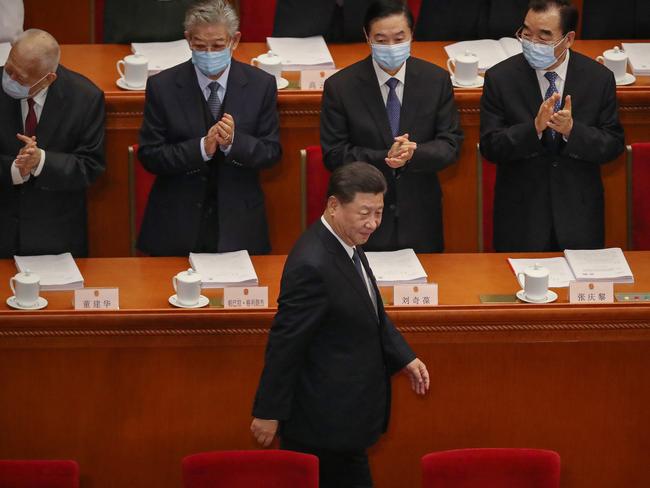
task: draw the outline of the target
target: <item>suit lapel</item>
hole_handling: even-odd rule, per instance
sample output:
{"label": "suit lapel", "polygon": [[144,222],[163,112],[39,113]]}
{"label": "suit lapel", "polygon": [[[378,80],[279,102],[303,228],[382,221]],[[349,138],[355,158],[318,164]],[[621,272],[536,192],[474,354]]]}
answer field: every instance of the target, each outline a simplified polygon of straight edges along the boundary
{"label": "suit lapel", "polygon": [[363,100],[370,114],[370,117],[375,123],[383,141],[387,147],[391,147],[393,143],[393,138],[385,106],[375,71],[372,63],[372,59],[369,55],[363,62],[359,76],[360,85],[358,92]]}
{"label": "suit lapel", "polygon": [[203,107],[206,102],[200,88],[193,63],[190,60],[184,63],[183,69],[179,70],[178,74],[176,78],[176,83],[179,88],[179,96],[181,100],[181,106],[184,116],[192,134],[201,135],[205,135],[206,131]]}
{"label": "suit lapel", "polygon": [[531,68],[523,55],[519,55],[519,62],[517,66],[522,81],[519,85],[523,91],[522,95],[525,101],[525,105],[528,109],[529,113],[533,119],[537,116],[540,106],[543,101],[543,98],[541,94],[540,87],[535,70]]}
{"label": "suit lapel", "polygon": [[9,148],[14,148],[12,156],[18,153],[23,144],[14,135],[18,133],[23,134],[24,130],[22,117],[21,104],[19,100],[8,97],[0,87],[0,111],[3,115],[0,118],[4,125],[6,122],[7,126],[3,133],[2,137],[4,141],[4,134],[7,134],[8,139],[6,139],[8,152],[4,155],[9,156],[12,151],[9,151]]}
{"label": "suit lapel", "polygon": [[246,102],[245,87],[248,83],[248,79],[241,65],[238,61],[232,60],[227,82],[227,86],[224,104],[224,113],[231,114],[236,122],[240,116],[244,111],[244,107]]}
{"label": "suit lapel", "polygon": [[57,79],[50,85],[38,124],[36,130],[37,143],[40,147],[47,148],[53,139],[60,124],[61,119],[67,114],[66,79],[66,74],[60,67],[57,71]]}
{"label": "suit lapel", "polygon": [[422,99],[428,91],[425,87],[420,86],[419,68],[409,59],[406,63],[406,70],[402,104],[400,114],[400,118],[399,135],[409,133],[410,136],[413,131],[412,127],[419,110],[423,103]]}

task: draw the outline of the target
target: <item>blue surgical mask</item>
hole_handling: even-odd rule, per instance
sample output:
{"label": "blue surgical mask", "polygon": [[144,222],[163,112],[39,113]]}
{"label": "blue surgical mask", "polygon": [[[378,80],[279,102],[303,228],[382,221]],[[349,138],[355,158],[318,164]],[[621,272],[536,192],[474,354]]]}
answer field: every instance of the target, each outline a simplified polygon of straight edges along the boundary
{"label": "blue surgical mask", "polygon": [[232,52],[229,46],[219,51],[192,51],[192,62],[201,72],[207,76],[214,76],[225,70],[231,64]]}
{"label": "blue surgical mask", "polygon": [[2,83],[3,89],[7,95],[15,99],[24,99],[29,98],[29,94],[30,90],[44,79],[47,75],[44,76],[33,85],[31,86],[25,86],[10,77],[6,70],[3,70]]}
{"label": "blue surgical mask", "polygon": [[372,57],[381,67],[390,71],[394,71],[399,69],[405,61],[409,58],[410,54],[411,42],[408,41],[397,44],[387,45],[371,43]]}
{"label": "blue surgical mask", "polygon": [[547,68],[556,63],[558,59],[555,55],[555,48],[565,38],[562,38],[559,42],[554,45],[552,45],[537,43],[524,39],[521,40],[522,44],[522,50],[525,58],[531,67],[536,70],[542,70]]}

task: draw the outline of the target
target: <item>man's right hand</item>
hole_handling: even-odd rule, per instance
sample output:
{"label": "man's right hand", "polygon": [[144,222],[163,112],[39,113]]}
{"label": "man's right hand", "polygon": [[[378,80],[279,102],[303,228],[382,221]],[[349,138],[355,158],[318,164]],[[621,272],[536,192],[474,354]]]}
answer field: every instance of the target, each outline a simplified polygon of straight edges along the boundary
{"label": "man's right hand", "polygon": [[542,103],[540,107],[537,115],[535,119],[535,127],[538,134],[543,132],[548,126],[550,120],[554,113],[555,104],[560,100],[560,94],[556,92],[550,97]]}
{"label": "man's right hand", "polygon": [[270,446],[277,432],[279,422],[276,420],[267,420],[254,418],[251,425],[251,431],[259,444],[263,447],[267,447]]}

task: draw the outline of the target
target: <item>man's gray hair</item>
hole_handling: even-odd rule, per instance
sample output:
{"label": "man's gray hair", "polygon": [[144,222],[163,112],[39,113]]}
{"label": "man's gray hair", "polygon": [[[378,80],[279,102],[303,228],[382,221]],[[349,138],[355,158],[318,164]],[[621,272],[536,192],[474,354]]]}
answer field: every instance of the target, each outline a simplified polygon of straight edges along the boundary
{"label": "man's gray hair", "polygon": [[17,49],[22,55],[38,64],[41,72],[42,73],[56,72],[60,61],[60,48],[58,43],[52,35],[43,30],[33,28],[25,31],[18,35],[12,44],[12,48]]}
{"label": "man's gray hair", "polygon": [[192,29],[199,24],[225,24],[229,37],[232,37],[239,30],[239,18],[234,7],[226,0],[205,0],[192,5],[187,11],[185,16],[184,27],[185,31],[191,34]]}

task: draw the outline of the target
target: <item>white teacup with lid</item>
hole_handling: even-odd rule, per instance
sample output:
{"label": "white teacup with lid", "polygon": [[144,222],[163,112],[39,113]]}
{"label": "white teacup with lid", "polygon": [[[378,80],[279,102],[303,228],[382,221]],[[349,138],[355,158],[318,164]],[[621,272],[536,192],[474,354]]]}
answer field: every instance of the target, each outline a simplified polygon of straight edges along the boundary
{"label": "white teacup with lid", "polygon": [[148,72],[148,59],[143,55],[138,53],[126,56],[123,60],[118,60],[116,64],[116,68],[121,78],[122,82],[132,89],[144,88],[147,80]]}
{"label": "white teacup with lid", "polygon": [[201,275],[191,268],[186,271],[180,272],[172,278],[173,287],[177,296],[177,301],[180,305],[187,306],[193,306],[198,305],[201,294]]}
{"label": "white teacup with lid", "polygon": [[465,53],[452,59],[450,57],[447,61],[447,66],[448,70],[452,75],[456,84],[467,86],[477,84],[479,60],[477,55],[468,51],[465,52]]}
{"label": "white teacup with lid", "polygon": [[276,82],[281,79],[282,67],[282,58],[271,50],[266,53],[251,59],[251,65],[255,66],[272,75],[276,78]]}
{"label": "white teacup with lid", "polygon": [[602,56],[598,56],[596,60],[603,64],[613,72],[616,80],[618,82],[622,81],[625,77],[627,73],[627,68],[628,56],[626,52],[619,48],[619,46],[615,46],[614,48],[604,51]]}
{"label": "white teacup with lid", "polygon": [[23,272],[18,273],[9,280],[10,287],[15,297],[16,304],[20,307],[28,308],[35,307],[38,303],[40,288],[40,277],[38,274],[31,272],[28,268]]}
{"label": "white teacup with lid", "polygon": [[537,263],[534,264],[536,265],[525,268],[522,272],[518,273],[518,278],[524,289],[524,294],[526,299],[533,302],[539,302],[546,301],[548,293],[549,273],[549,269]]}

